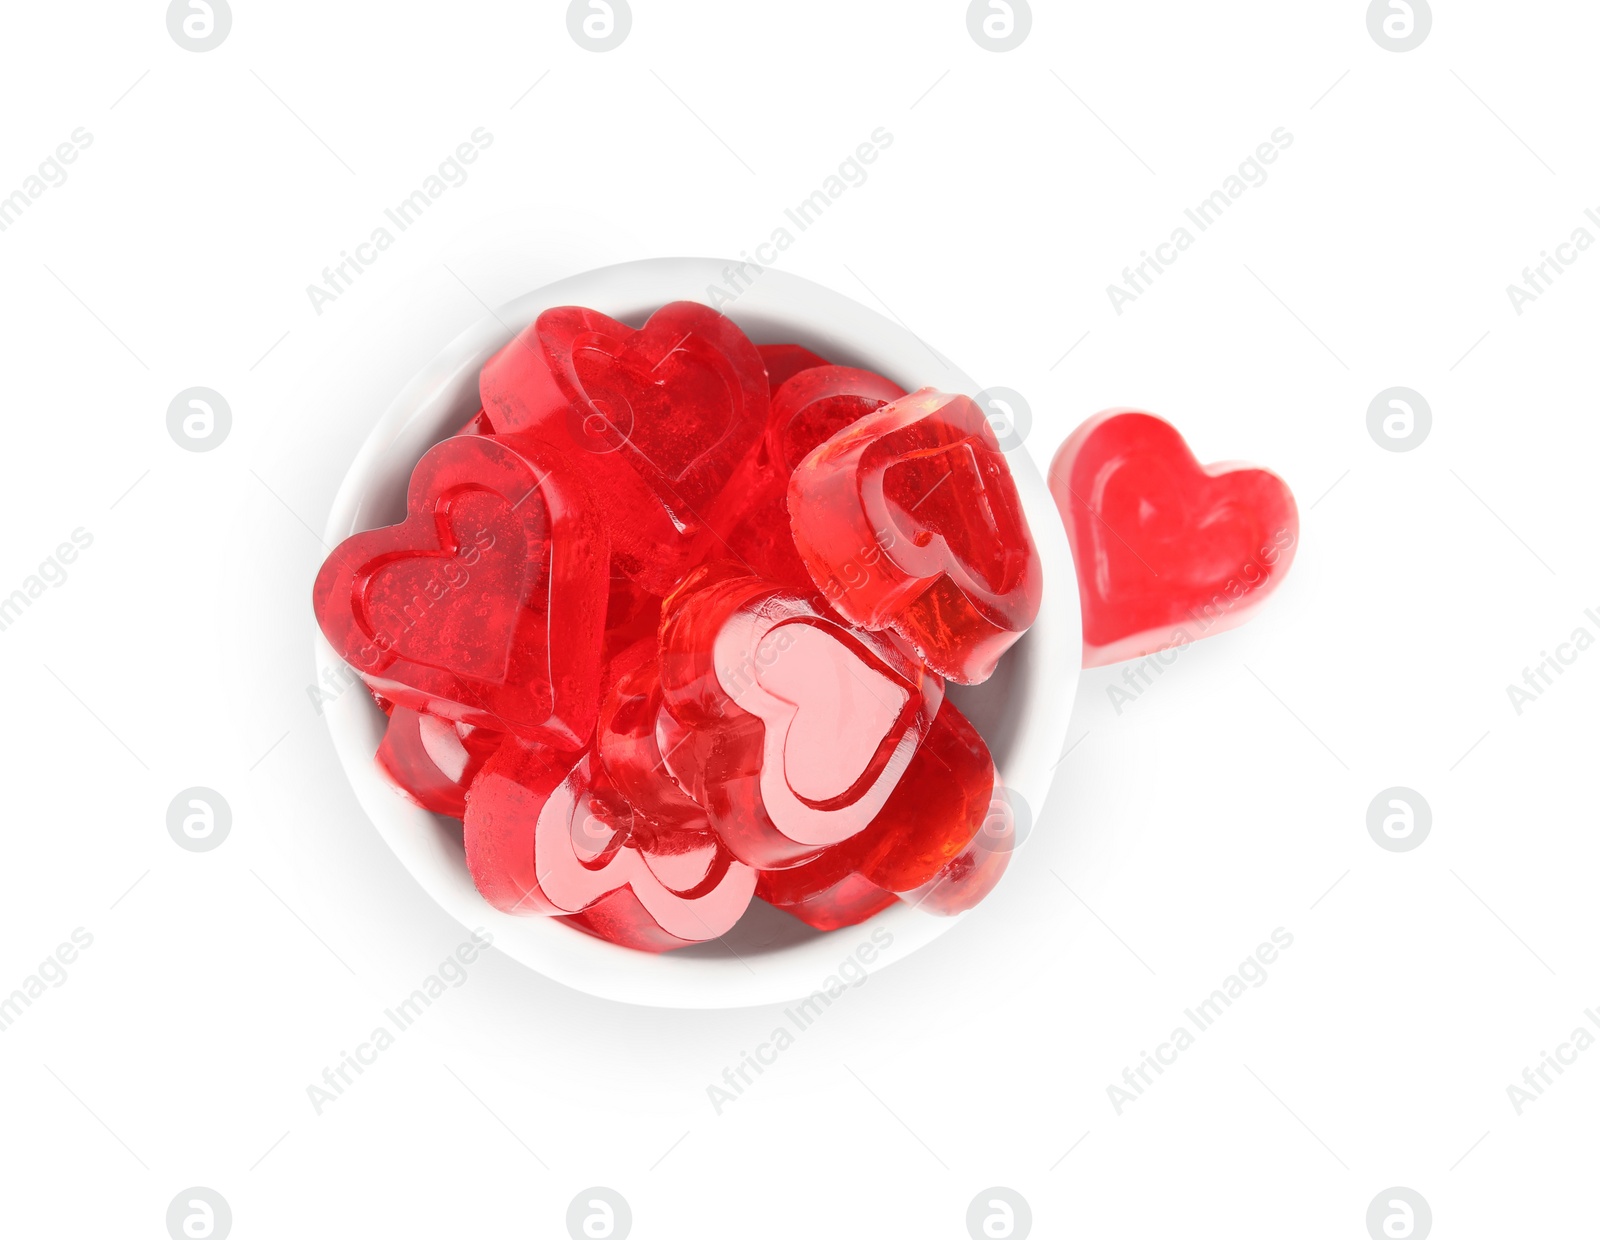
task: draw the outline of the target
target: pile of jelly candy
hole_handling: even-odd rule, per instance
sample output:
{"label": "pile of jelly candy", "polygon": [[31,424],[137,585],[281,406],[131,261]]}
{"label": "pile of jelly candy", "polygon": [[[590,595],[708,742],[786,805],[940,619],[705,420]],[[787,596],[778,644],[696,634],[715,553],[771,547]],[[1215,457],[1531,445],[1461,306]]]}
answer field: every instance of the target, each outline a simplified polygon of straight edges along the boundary
{"label": "pile of jelly candy", "polygon": [[969,398],[926,389],[910,393],[871,371],[834,364],[798,344],[754,345],[730,319],[696,302],[664,305],[638,330],[584,307],[550,309],[489,361],[480,374],[481,411],[416,463],[402,523],[350,536],[326,559],[313,589],[320,628],[389,716],[377,763],[415,805],[461,819],[467,867],[481,895],[503,912],[551,916],[624,947],[658,952],[724,935],[758,898],[822,930],[858,923],[899,900],[945,915],[968,909],[995,886],[1014,842],[991,755],[979,734],[946,697],[945,683],[979,684],[1037,616],[1042,590],[1041,565],[1004,457],[982,410]]}

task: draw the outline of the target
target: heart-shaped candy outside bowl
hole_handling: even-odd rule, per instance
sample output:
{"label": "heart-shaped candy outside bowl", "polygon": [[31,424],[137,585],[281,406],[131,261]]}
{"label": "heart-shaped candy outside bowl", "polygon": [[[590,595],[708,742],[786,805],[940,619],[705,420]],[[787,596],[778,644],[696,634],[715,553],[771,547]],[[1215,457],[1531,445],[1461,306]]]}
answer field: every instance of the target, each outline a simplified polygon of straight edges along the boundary
{"label": "heart-shaped candy outside bowl", "polygon": [[[338,757],[365,813],[416,881],[463,926],[489,930],[496,948],[542,974],[583,992],[624,1002],[678,1008],[731,1008],[785,1002],[824,988],[846,958],[872,972],[927,946],[959,922],[898,901],[862,925],[822,934],[759,901],[722,940],[656,955],[616,946],[544,916],[514,916],[492,908],[474,888],[462,848],[460,826],[404,800],[373,760],[388,721],[358,684],[323,706]],[[479,373],[484,364],[547,308],[585,305],[637,329],[661,306],[680,300],[707,300],[730,264],[721,259],[650,259],[586,272],[525,295],[471,325],[414,374],[385,372],[374,362],[368,389],[399,391],[358,452],[334,500],[324,537],[334,547],[351,534],[404,520],[408,480],[422,454],[470,420],[479,408]],[[1079,674],[1082,643],[1076,577],[1061,521],[1039,470],[1023,446],[1005,453],[1044,570],[1043,600],[1036,621],[982,686],[949,686],[949,696],[983,736],[1008,795],[1022,799],[1039,819],[1065,739]],[[781,271],[767,270],[723,309],[757,345],[794,342],[832,361],[875,371],[910,392],[925,387],[972,395],[980,386],[932,353],[912,332],[837,292]],[[1020,848],[996,891],[967,916],[1004,916],[1011,873],[1033,864],[1031,849]],[[323,684],[347,683],[350,671],[316,631],[317,673]],[[328,416],[349,416],[343,404]]]}
{"label": "heart-shaped candy outside bowl", "polygon": [[1114,408],[1085,421],[1061,446],[1050,465],[1048,483],[1067,524],[1080,580],[1086,666],[1100,666],[1135,658],[1228,630],[1244,622],[1286,577],[1298,546],[1298,509],[1286,482],[1266,469],[1231,463],[1201,466],[1176,428],[1153,414]]}

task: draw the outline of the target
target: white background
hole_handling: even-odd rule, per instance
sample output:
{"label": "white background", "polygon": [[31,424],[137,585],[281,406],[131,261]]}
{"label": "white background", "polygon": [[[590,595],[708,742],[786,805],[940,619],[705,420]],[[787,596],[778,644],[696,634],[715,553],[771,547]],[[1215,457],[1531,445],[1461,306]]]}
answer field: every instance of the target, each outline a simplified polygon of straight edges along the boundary
{"label": "white background", "polygon": [[[636,1237],[965,1236],[967,1203],[991,1184],[1023,1194],[1040,1235],[1363,1236],[1373,1196],[1398,1184],[1428,1199],[1439,1237],[1570,1234],[1591,1225],[1600,1047],[1516,1115],[1505,1090],[1597,1007],[1594,650],[1518,716],[1505,689],[1600,607],[1593,549],[1595,251],[1518,316],[1504,290],[1598,208],[1594,5],[1439,3],[1427,42],[1405,55],[1375,45],[1360,1],[1038,5],[1030,38],[1005,55],[976,46],[959,2],[635,3],[633,33],[612,53],[580,50],[557,3],[237,3],[229,39],[203,55],[180,49],[148,3],[9,6],[0,45],[0,194],[11,192],[80,125],[94,143],[0,238],[0,347],[6,383],[4,595],[80,526],[94,543],[0,638],[6,710],[7,842],[0,896],[0,993],[18,984],[78,926],[95,942],[0,1039],[6,1233],[157,1237],[179,1189],[208,1185],[232,1204],[235,1236],[560,1236],[575,1192],[606,1184],[631,1202]],[[850,992],[719,1116],[706,1088],[771,1034],[781,1010],[663,1013],[582,997],[491,953],[320,1117],[305,1091],[466,937],[408,878],[358,811],[311,704],[310,582],[331,497],[356,447],[408,373],[490,306],[576,270],[635,257],[749,250],[880,125],[894,143],[780,264],[898,316],[977,379],[1026,394],[1040,468],[1074,424],[1106,405],[1140,405],[1173,419],[1203,460],[1247,458],[1279,470],[1300,497],[1304,540],[1289,583],[1250,625],[1195,647],[1120,716],[1106,696],[1117,669],[1086,674],[1054,796],[1001,893],[941,941]],[[1106,1089],[1280,925],[1295,943],[1197,1045],[1119,1116]],[[1120,316],[1104,290],[1281,125],[1294,143],[1226,216]],[[348,292],[317,315],[304,290],[481,125],[493,146]],[[217,788],[233,806],[233,833],[214,853],[185,853],[166,834],[166,805],[191,784]],[[1391,784],[1416,788],[1433,807],[1432,835],[1412,853],[1387,853],[1366,832],[1367,803]],[[234,429],[215,452],[181,452],[164,427],[168,401],[194,384],[226,395]],[[1367,403],[1394,384],[1424,393],[1435,424],[1417,451],[1386,453],[1366,433]]]}

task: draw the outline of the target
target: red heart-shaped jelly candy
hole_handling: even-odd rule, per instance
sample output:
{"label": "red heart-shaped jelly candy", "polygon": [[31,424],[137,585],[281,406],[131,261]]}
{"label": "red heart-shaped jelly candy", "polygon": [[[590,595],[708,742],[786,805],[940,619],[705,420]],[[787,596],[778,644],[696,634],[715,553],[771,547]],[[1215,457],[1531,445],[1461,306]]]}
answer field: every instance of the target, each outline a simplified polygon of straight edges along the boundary
{"label": "red heart-shaped jelly candy", "polygon": [[796,465],[818,446],[869,413],[904,395],[903,388],[872,372],[850,367],[822,365],[805,367],[774,391],[766,429],[760,447],[746,458],[729,487],[747,497],[736,524],[724,533],[728,552],[749,567],[753,573],[810,594],[812,581],[796,550],[790,527],[787,500],[788,483]]}
{"label": "red heart-shaped jelly candy", "polygon": [[898,896],[877,887],[859,874],[848,872],[833,885],[815,893],[792,899],[786,899],[772,895],[758,882],[757,894],[763,899],[820,931],[830,931],[863,922],[896,902]]}
{"label": "red heart-shaped jelly candy", "polygon": [[664,761],[678,784],[707,811],[712,824],[739,859],[766,869],[791,865],[863,830],[884,805],[931,725],[943,696],[942,683],[896,645],[874,634],[858,632],[826,615],[804,597],[721,564],[697,569],[664,604],[660,643],[664,726],[658,717],[658,734]]}
{"label": "red heart-shaped jelly candy", "polygon": [[[940,707],[931,729],[880,811],[866,829],[793,868],[762,872],[756,889],[762,899],[786,908],[834,888],[847,875],[855,874],[879,889],[903,896],[910,902],[944,913],[960,911],[981,899],[1003,873],[1011,846],[1001,823],[989,821],[997,798],[996,772],[989,751],[978,732],[947,698]],[[929,886],[939,889],[937,903],[922,899]]]}
{"label": "red heart-shaped jelly candy", "polygon": [[656,639],[651,635],[616,658],[608,672],[610,687],[602,703],[595,746],[607,775],[629,804],[655,830],[708,830],[706,811],[681,790],[668,772],[659,745],[656,723],[663,706]]}
{"label": "red heart-shaped jelly candy", "polygon": [[906,395],[901,387],[885,377],[864,369],[832,365],[808,368],[796,374],[773,395],[764,444],[766,454],[785,481],[811,452],[829,439],[867,415]]}
{"label": "red heart-shaped jelly candy", "polygon": [[511,731],[567,748],[579,748],[591,734],[598,702],[601,647],[608,580],[608,541],[592,500],[569,460],[531,440],[457,435],[429,449],[412,473],[404,522],[350,536],[327,558],[314,585],[314,607],[326,639],[375,692],[396,704],[475,726]]}
{"label": "red heart-shaped jelly candy", "polygon": [[981,683],[1035,618],[1042,598],[1042,568],[1008,467],[984,412],[968,397],[923,389],[866,415],[813,451],[795,470],[789,484],[789,511],[796,546],[813,580],[840,614],[867,629],[892,629],[909,642],[938,674],[962,683]]}
{"label": "red heart-shaped jelly candy", "polygon": [[465,794],[480,768],[505,740],[503,734],[423,713],[406,707],[393,707],[376,759],[379,766],[402,793],[415,804],[431,812],[460,818],[465,812]]}
{"label": "red heart-shaped jelly candy", "polygon": [[581,459],[605,500],[603,510],[617,562],[630,576],[657,593],[665,593],[702,554],[712,531],[730,523],[718,503],[737,466],[756,444],[767,421],[767,375],[759,352],[730,319],[696,302],[674,302],[660,309],[638,331],[597,312],[577,307],[550,309],[484,366],[479,379],[485,417],[497,432],[527,432]]}
{"label": "red heart-shaped jelly candy", "polygon": [[702,821],[700,829],[656,830],[634,814],[590,750],[576,759],[510,740],[485,764],[469,794],[463,832],[469,870],[480,893],[497,908],[515,914],[576,916],[579,927],[629,947],[656,952],[717,937],[735,925],[753,897],[755,872],[735,860]]}
{"label": "red heart-shaped jelly candy", "polygon": [[757,346],[767,372],[769,393],[775,393],[789,378],[803,370],[829,364],[825,358],[802,346],[791,343],[776,343]]}
{"label": "red heart-shaped jelly candy", "polygon": [[1281,582],[1292,562],[1298,540],[1298,510],[1287,484],[1269,471],[1231,463],[1201,467],[1178,431],[1163,419],[1139,411],[1111,409],[1080,425],[1056,453],[1049,472],[1049,485],[1072,545],[1081,596],[1085,667],[1139,657],[1237,626]]}

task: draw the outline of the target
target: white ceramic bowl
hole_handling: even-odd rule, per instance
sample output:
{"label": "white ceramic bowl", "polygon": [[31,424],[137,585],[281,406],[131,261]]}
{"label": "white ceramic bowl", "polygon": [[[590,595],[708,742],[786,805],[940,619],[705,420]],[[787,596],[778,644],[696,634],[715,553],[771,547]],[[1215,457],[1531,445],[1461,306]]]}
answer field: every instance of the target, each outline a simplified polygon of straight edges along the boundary
{"label": "white ceramic bowl", "polygon": [[[404,865],[431,896],[466,927],[487,927],[497,948],[548,977],[586,993],[626,1002],[664,1007],[729,1008],[788,1001],[828,987],[848,958],[851,971],[868,972],[909,954],[945,932],[955,922],[899,903],[860,926],[823,934],[759,902],[729,934],[714,942],[656,956],[620,948],[545,917],[516,917],[494,910],[476,892],[464,863],[459,824],[411,806],[378,773],[374,758],[386,721],[366,692],[346,692],[326,710],[336,752],[367,815]],[[478,409],[478,372],[485,361],[547,308],[573,304],[591,307],[637,327],[656,308],[675,299],[707,300],[732,263],[683,257],[625,263],[571,277],[519,298],[469,327],[412,377],[365,440],[336,496],[324,536],[331,546],[355,532],[402,520],[407,478],[428,446],[449,435]],[[1079,601],[1069,545],[1045,483],[1024,447],[1006,453],[1044,568],[1044,598],[1037,621],[984,686],[952,689],[952,697],[985,736],[1004,784],[1036,812],[1045,803],[1070,716],[1082,658]],[[910,390],[925,386],[974,395],[976,384],[939,358],[912,332],[842,295],[796,276],[769,269],[724,310],[757,343],[796,341],[837,362],[871,368]],[[318,631],[315,646],[319,674],[340,662]],[[984,905],[1004,904],[1010,884],[1004,879]],[[1009,868],[1028,865],[1030,850],[1020,849]]]}

